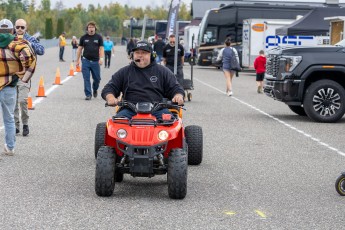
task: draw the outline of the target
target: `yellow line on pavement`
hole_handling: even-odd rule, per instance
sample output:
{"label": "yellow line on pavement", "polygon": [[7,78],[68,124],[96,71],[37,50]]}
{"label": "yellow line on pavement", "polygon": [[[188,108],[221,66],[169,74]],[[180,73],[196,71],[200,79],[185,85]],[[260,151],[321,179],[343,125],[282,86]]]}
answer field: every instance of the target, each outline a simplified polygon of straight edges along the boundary
{"label": "yellow line on pavement", "polygon": [[226,211],[224,213],[227,215],[231,215],[229,216],[234,215],[236,214],[236,212],[230,211]]}
{"label": "yellow line on pavement", "polygon": [[263,212],[259,210],[255,210],[256,213],[262,218],[266,218],[267,217]]}

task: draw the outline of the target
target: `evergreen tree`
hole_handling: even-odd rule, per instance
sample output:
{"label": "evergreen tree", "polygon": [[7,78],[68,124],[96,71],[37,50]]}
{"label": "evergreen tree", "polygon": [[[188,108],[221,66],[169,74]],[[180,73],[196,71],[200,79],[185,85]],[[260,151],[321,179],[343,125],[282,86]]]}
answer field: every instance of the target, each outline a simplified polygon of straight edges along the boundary
{"label": "evergreen tree", "polygon": [[64,20],[61,18],[59,18],[57,22],[57,28],[56,35],[57,37],[61,35],[62,33],[63,31],[64,33]]}
{"label": "evergreen tree", "polygon": [[53,25],[52,18],[47,18],[45,22],[45,38],[48,39],[52,39],[53,37]]}

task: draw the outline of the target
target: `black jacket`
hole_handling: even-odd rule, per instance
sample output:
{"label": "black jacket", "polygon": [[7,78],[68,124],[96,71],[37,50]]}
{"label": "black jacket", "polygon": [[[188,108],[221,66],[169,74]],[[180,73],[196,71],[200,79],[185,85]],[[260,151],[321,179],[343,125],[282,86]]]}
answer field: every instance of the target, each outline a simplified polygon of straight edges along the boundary
{"label": "black jacket", "polygon": [[166,44],[161,40],[157,40],[154,44],[153,49],[155,51],[157,55],[163,55],[163,50]]}
{"label": "black jacket", "polygon": [[138,68],[133,61],[130,65],[122,68],[114,74],[109,82],[105,86],[102,91],[102,98],[105,99],[107,94],[113,94],[116,98],[123,92],[123,99],[133,103],[142,102],[161,102],[163,98],[167,98],[170,100],[178,93],[184,96],[184,89],[177,81],[173,73],[165,67],[154,62],[144,68]]}

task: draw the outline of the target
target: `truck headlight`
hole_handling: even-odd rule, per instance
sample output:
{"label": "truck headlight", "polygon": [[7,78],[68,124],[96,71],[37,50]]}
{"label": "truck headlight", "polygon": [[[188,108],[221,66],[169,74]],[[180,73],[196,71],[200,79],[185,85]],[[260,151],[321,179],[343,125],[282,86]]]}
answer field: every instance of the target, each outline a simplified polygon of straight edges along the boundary
{"label": "truck headlight", "polygon": [[122,139],[126,138],[127,136],[127,131],[124,129],[119,129],[117,132],[117,136]]}
{"label": "truck headlight", "polygon": [[168,139],[169,135],[167,131],[163,130],[158,133],[158,138],[162,141],[166,141],[164,140]]}
{"label": "truck headlight", "polygon": [[302,56],[284,56],[282,57],[286,59],[285,70],[286,72],[290,72],[293,71],[302,60]]}

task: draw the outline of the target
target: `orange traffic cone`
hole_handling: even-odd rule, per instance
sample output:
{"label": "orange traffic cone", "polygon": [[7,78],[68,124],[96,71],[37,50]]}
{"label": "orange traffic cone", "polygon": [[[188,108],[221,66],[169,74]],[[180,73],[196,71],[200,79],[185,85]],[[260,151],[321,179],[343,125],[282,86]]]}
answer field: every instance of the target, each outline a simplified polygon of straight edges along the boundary
{"label": "orange traffic cone", "polygon": [[27,106],[29,110],[33,110],[36,108],[33,107],[32,96],[31,98],[31,93],[29,92],[27,100]]}
{"label": "orange traffic cone", "polygon": [[61,82],[60,71],[58,67],[56,72],[55,79],[55,83],[54,81],[53,85],[62,85]]}
{"label": "orange traffic cone", "polygon": [[47,97],[45,96],[44,83],[43,76],[40,77],[39,86],[38,93],[36,97]]}
{"label": "orange traffic cone", "polygon": [[74,69],[73,64],[72,62],[70,66],[69,75],[67,76],[74,76]]}
{"label": "orange traffic cone", "polygon": [[81,69],[80,64],[79,66],[77,63],[75,72],[81,72]]}

